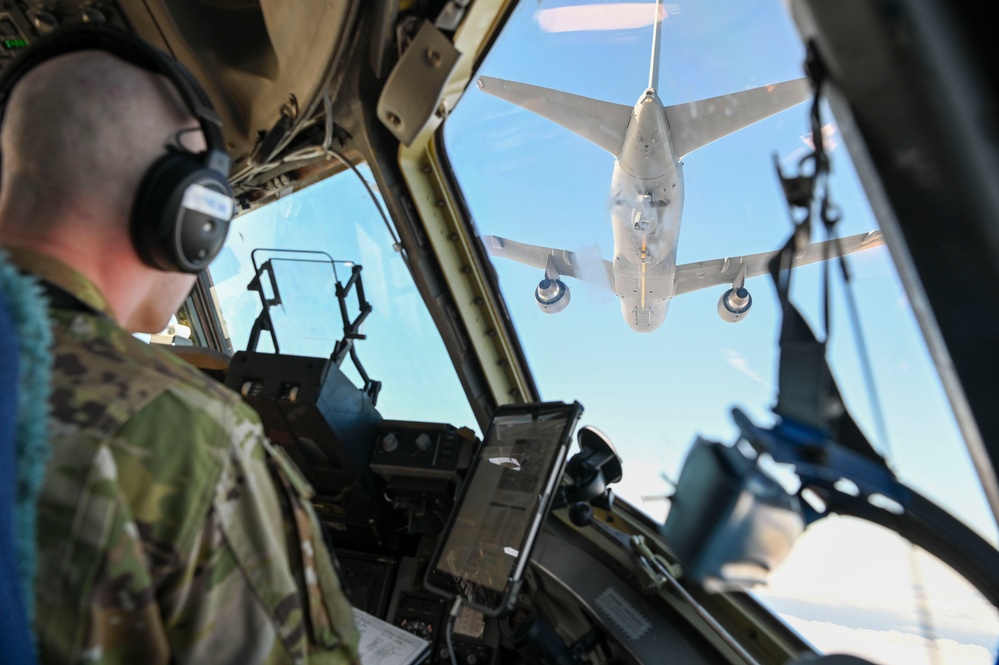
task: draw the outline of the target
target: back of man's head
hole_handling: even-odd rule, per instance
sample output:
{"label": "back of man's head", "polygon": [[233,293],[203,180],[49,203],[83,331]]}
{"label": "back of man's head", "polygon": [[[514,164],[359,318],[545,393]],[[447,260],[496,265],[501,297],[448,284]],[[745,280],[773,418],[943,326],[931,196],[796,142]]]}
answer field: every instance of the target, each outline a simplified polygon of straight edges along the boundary
{"label": "back of man's head", "polygon": [[136,189],[147,168],[181,137],[185,141],[194,140],[199,151],[202,146],[199,132],[178,134],[184,128],[197,127],[171,83],[157,74],[138,68],[109,53],[95,50],[84,50],[57,56],[36,66],[14,85],[6,110],[0,141],[2,160],[2,178],[0,182],[0,207],[5,234],[57,230],[62,223],[83,224],[92,229],[107,225],[126,234]]}
{"label": "back of man's head", "polygon": [[[204,126],[192,115],[197,104],[211,106],[192,79],[177,65],[129,35],[80,28],[80,32],[56,33],[33,44],[51,47],[50,56],[36,49],[37,59],[25,57],[3,74],[3,92],[7,94],[0,139],[0,244],[44,254],[67,265],[91,281],[105,299],[112,316],[131,332],[159,332],[193,286],[196,271],[206,266],[223,245],[232,205],[225,173],[226,159],[214,160],[222,138],[213,134],[214,151],[204,153],[211,166],[200,157],[181,154],[205,152]],[[137,191],[142,191],[142,206],[136,206]],[[87,40],[82,48],[75,39],[82,35]],[[169,72],[170,79],[154,72]]]}

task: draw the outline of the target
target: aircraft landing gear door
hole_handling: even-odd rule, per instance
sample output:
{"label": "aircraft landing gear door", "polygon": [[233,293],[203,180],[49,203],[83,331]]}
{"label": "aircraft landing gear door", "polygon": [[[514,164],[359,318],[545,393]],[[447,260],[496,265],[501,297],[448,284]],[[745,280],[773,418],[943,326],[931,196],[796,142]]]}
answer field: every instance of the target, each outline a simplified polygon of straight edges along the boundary
{"label": "aircraft landing gear door", "polygon": [[455,600],[455,612],[463,603],[493,618],[508,611],[514,604],[536,536],[555,497],[557,485],[564,469],[573,432],[582,412],[580,403],[548,402],[502,406],[497,409],[461,490],[458,501],[427,570],[424,583],[428,589]]}

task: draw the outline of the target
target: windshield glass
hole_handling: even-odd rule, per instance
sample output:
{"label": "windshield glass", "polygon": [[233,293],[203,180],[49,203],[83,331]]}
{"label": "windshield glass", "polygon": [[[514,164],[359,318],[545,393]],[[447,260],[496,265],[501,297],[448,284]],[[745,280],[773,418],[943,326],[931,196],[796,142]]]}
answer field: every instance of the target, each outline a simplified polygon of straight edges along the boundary
{"label": "windshield glass", "polygon": [[[719,317],[720,297],[733,283],[660,298],[658,311],[636,294],[662,294],[654,280],[671,276],[633,269],[628,288],[615,293],[614,260],[656,250],[632,239],[650,224],[628,201],[654,202],[646,209],[683,208],[675,256],[661,250],[667,263],[679,265],[775,250],[787,241],[792,220],[773,165],[797,175],[800,159],[813,150],[808,100],[683,155],[680,188],[629,189],[619,170],[650,159],[661,136],[649,129],[637,157],[616,154],[607,146],[622,138],[613,121],[624,106],[629,114],[649,88],[654,4],[544,0],[521,2],[478,71],[479,85],[472,84],[444,125],[445,147],[477,229],[491,254],[499,283],[543,400],[579,400],[585,407],[583,421],[605,431],[624,459],[624,478],[613,490],[657,520],[665,519],[670,491],[695,436],[732,443],[737,433],[728,412],[737,405],[759,426],[773,425],[780,312],[772,282],[765,275],[746,280],[752,309]],[[951,572],[882,529],[855,520],[827,518],[809,529],[770,586],[755,592],[821,650],[859,653],[880,662],[994,663],[999,626],[994,609]],[[829,360],[850,411],[898,476],[996,543],[995,524],[886,246],[859,251],[848,257],[861,337],[857,336],[839,269],[830,270]],[[661,48],[650,79],[665,107],[802,78],[805,50],[781,0],[703,1],[665,5]],[[831,196],[840,213],[838,235],[862,234],[878,228],[833,118],[823,104],[822,136],[832,162]],[[585,107],[605,120],[587,127],[563,113],[561,125],[513,103],[535,92],[502,81],[538,86],[611,103]],[[823,263],[796,269],[791,297],[823,338]],[[517,260],[518,242],[541,249],[532,259],[525,249]],[[560,97],[561,108],[576,103]]]}
{"label": "windshield glass", "polygon": [[[347,356],[340,367],[358,388],[365,388],[365,376],[382,384],[375,403],[380,413],[392,419],[447,423],[478,429],[448,354],[400,253],[394,249],[396,242],[367,189],[354,172],[346,171],[236,218],[225,248],[211,268],[216,293],[234,350],[247,350],[253,326],[263,310],[259,291],[248,289],[257,269],[269,262],[260,282],[265,299],[276,302],[268,308],[274,335],[261,331],[256,351],[273,353],[275,337],[281,353],[322,358],[330,357],[338,340],[344,339],[344,320],[337,297],[337,284],[346,289],[357,265],[364,299],[371,307],[370,314],[358,321],[361,313],[356,283],[344,297],[347,323],[359,322],[360,338],[353,341],[361,370]],[[363,163],[357,171],[375,192],[368,168]]]}

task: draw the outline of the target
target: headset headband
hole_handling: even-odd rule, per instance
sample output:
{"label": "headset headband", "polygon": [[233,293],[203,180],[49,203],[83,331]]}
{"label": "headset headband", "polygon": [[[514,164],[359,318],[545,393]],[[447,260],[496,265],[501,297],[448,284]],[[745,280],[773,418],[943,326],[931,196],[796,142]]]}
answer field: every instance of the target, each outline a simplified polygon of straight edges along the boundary
{"label": "headset headband", "polygon": [[176,88],[193,117],[198,120],[204,135],[207,147],[204,161],[207,168],[217,171],[224,177],[228,177],[230,161],[221,132],[221,122],[206,94],[190,73],[167,54],[141,40],[124,30],[108,24],[78,23],[61,28],[31,43],[0,75],[0,121],[2,121],[11,92],[18,81],[33,68],[45,61],[72,52],[93,49],[108,52],[137,67],[166,77]]}
{"label": "headset headband", "polygon": [[138,185],[131,213],[130,232],[135,250],[144,263],[158,270],[195,273],[207,267],[222,248],[226,239],[233,211],[232,191],[228,181],[230,162],[221,131],[221,123],[206,93],[186,69],[165,53],[121,29],[103,24],[74,24],[53,32],[32,43],[0,76],[0,122],[14,87],[33,68],[50,59],[76,51],[99,50],[111,54],[140,69],[164,76],[177,90],[191,115],[199,122],[207,147],[204,152],[193,154],[172,146],[166,147],[166,153],[149,167]]}

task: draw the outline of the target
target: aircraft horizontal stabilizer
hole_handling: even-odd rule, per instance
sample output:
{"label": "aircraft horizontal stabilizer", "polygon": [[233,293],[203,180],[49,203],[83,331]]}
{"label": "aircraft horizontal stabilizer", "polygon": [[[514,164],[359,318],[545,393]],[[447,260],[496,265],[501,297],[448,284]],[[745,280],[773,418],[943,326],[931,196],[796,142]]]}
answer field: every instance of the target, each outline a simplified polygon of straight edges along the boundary
{"label": "aircraft horizontal stabilizer", "polygon": [[[771,251],[757,254],[687,264],[676,267],[674,296],[710,287],[732,284],[739,276],[741,271],[745,265],[745,278],[767,274],[770,260],[778,251]],[[793,267],[817,262],[883,245],[884,239],[881,231],[876,230],[835,240],[829,240],[810,244],[793,259]]]}
{"label": "aircraft horizontal stabilizer", "polygon": [[794,80],[692,102],[665,107],[675,154],[678,159],[709,143],[796,105],[808,99],[812,93],[810,85],[806,78]]}
{"label": "aircraft horizontal stabilizer", "polygon": [[598,100],[542,87],[484,76],[480,76],[477,83],[482,91],[517,105],[561,125],[606,150],[616,157],[621,153],[627,128],[633,111],[632,107]]}
{"label": "aircraft horizontal stabilizer", "polygon": [[572,251],[531,245],[510,240],[499,236],[483,235],[481,239],[487,251],[490,255],[509,259],[544,271],[550,266],[556,270],[560,276],[570,277],[606,288],[613,289],[613,273],[611,263],[601,259],[603,274],[598,270],[588,270],[587,259]]}

